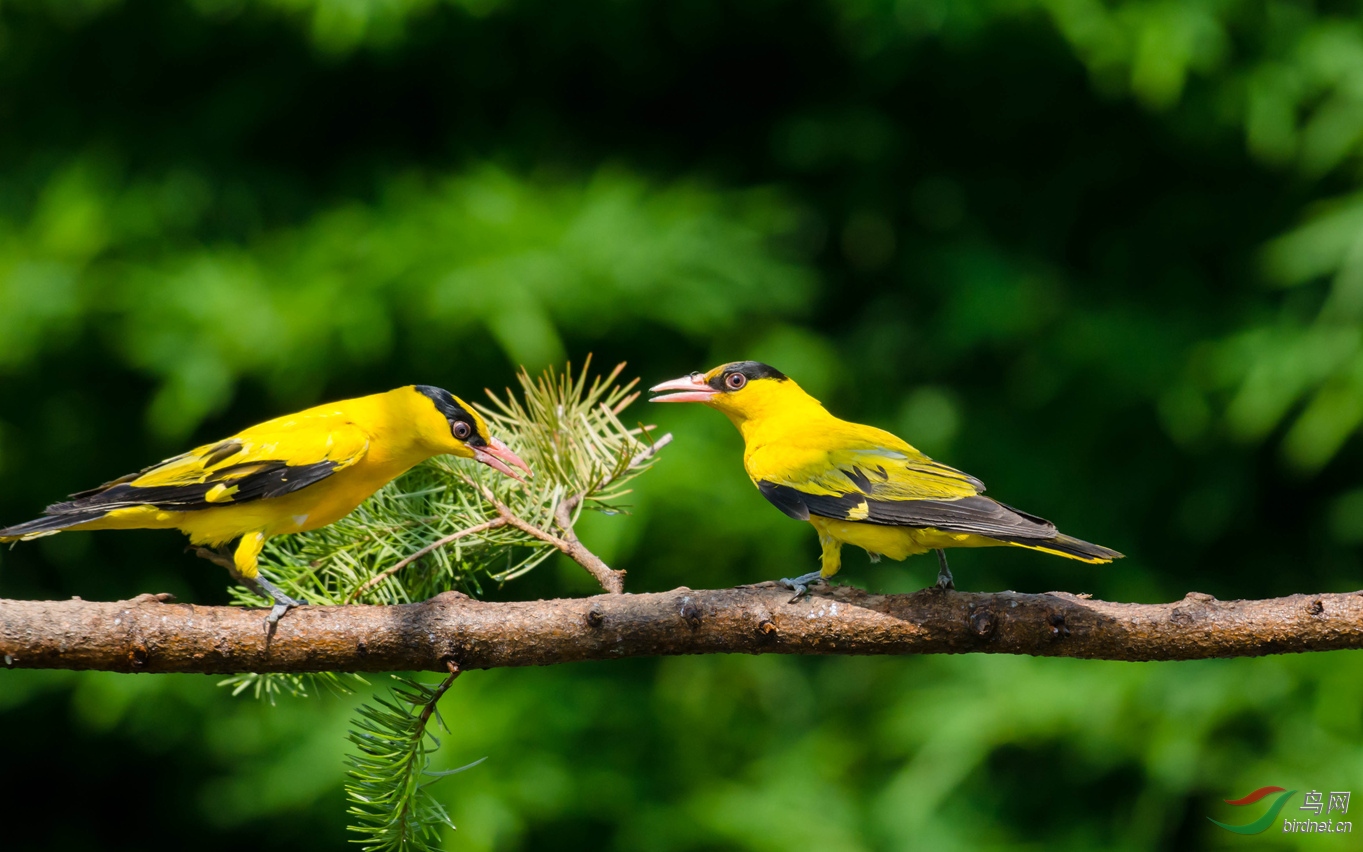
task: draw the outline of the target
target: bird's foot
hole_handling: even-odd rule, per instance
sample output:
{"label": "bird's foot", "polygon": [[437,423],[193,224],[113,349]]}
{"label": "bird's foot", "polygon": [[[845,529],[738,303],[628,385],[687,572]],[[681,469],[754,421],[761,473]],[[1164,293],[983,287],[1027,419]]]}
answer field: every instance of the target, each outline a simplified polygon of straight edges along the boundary
{"label": "bird's foot", "polygon": [[254,581],[259,590],[264,594],[272,598],[274,602],[269,615],[265,619],[267,624],[274,625],[290,608],[307,605],[306,600],[293,598],[289,596],[263,576],[258,575]]}
{"label": "bird's foot", "polygon": [[790,599],[790,603],[796,602],[807,594],[809,585],[827,584],[820,571],[815,571],[795,578],[784,578],[778,581],[782,586],[795,592],[794,596]]}
{"label": "bird's foot", "polygon": [[955,589],[953,577],[949,568],[945,554],[943,550],[937,549],[937,553],[939,560],[939,571],[936,582],[935,587],[940,590],[946,591]]}

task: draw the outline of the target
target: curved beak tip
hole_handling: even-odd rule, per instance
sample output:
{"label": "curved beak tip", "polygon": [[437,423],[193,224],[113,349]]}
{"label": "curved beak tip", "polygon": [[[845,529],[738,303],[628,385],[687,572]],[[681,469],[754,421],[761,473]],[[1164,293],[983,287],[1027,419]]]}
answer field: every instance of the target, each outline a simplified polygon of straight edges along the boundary
{"label": "curved beak tip", "polygon": [[530,467],[500,440],[495,438],[490,438],[486,446],[474,449],[474,459],[524,484],[525,480],[509,467],[508,464],[518,467],[529,477],[533,477],[533,472]]}
{"label": "curved beak tip", "polygon": [[649,388],[650,393],[664,393],[665,395],[652,398],[649,402],[706,402],[715,396],[716,391],[707,384],[702,374],[697,373],[688,376],[664,382]]}

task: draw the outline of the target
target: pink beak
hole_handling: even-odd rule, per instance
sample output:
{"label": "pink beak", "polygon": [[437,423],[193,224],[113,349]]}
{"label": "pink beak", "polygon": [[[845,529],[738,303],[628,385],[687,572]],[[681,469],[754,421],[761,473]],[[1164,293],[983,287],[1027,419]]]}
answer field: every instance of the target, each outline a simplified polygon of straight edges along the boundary
{"label": "pink beak", "polygon": [[718,392],[707,384],[703,374],[698,372],[688,376],[668,381],[654,386],[649,389],[652,393],[671,392],[664,396],[652,398],[650,402],[709,402]]}
{"label": "pink beak", "polygon": [[470,447],[473,451],[475,460],[488,466],[524,484],[526,482],[510,468],[507,463],[520,467],[529,477],[534,475],[528,465],[513,452],[499,439],[491,437],[485,447]]}

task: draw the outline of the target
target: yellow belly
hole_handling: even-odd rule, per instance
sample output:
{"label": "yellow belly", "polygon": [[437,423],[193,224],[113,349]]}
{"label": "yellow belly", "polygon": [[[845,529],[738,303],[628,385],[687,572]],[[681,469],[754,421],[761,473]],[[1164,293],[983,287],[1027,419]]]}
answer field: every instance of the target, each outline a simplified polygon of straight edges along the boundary
{"label": "yellow belly", "polygon": [[856,545],[873,554],[880,554],[896,560],[938,549],[957,547],[999,546],[1005,543],[977,535],[951,532],[928,528],[911,528],[837,520],[813,516],[809,521],[820,533],[821,538],[827,537],[843,543]]}
{"label": "yellow belly", "polygon": [[951,532],[930,528],[915,528],[880,525],[812,516],[809,521],[818,531],[822,548],[821,575],[826,579],[840,571],[842,544],[853,544],[866,550],[875,558],[883,555],[895,560],[902,560],[910,556],[943,548],[1001,546],[1005,543],[979,535]]}

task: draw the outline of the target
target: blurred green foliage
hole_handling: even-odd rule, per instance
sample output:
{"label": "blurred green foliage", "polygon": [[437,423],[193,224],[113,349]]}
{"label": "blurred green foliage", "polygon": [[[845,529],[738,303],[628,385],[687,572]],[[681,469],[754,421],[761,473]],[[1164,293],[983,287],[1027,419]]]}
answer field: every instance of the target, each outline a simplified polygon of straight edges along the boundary
{"label": "blurred green foliage", "polygon": [[149,411],[149,424],[160,434],[179,440],[229,400],[237,381],[260,377],[280,399],[313,398],[329,373],[346,364],[383,361],[392,353],[395,334],[488,335],[511,358],[535,370],[565,357],[558,326],[589,327],[602,336],[627,319],[651,320],[693,335],[731,325],[757,305],[783,310],[798,303],[811,286],[809,273],[766,253],[763,242],[788,232],[791,215],[763,192],[713,194],[693,185],[651,187],[638,177],[609,170],[570,184],[535,183],[491,167],[474,166],[467,175],[437,180],[411,175],[384,181],[375,204],[352,203],[321,210],[303,226],[271,230],[254,239],[203,246],[164,239],[167,231],[188,231],[211,209],[215,194],[207,178],[184,172],[145,182],[120,176],[112,166],[83,159],[56,172],[1,225],[7,310],[0,340],[0,364],[21,364],[95,324],[104,325],[123,362],[161,381]]}
{"label": "blurred green foliage", "polygon": [[[625,360],[649,383],[739,357],[772,361],[845,416],[884,426],[990,483],[992,493],[1130,557],[1103,569],[1004,550],[961,553],[952,561],[962,588],[1087,591],[1108,599],[1171,600],[1195,589],[1229,599],[1363,587],[1363,449],[1355,436],[1363,419],[1363,25],[1353,4],[1059,0],[663,2],[197,0],[157,4],[15,0],[0,7],[0,520],[26,520],[47,502],[285,410],[420,380],[469,396],[561,359]],[[1221,801],[1269,784],[1330,791],[1363,788],[1363,661],[1341,654],[1151,665],[980,657],[888,660],[717,658],[636,661],[463,675],[441,705],[453,732],[436,758],[442,768],[489,760],[435,788],[458,826],[451,849],[1200,848],[1233,844],[1205,818],[1231,819]],[[346,841],[343,791],[346,718],[362,696],[250,702],[204,678],[9,672],[0,674],[7,840],[16,848],[337,847]],[[734,429],[713,411],[638,409],[679,438],[636,489],[632,516],[587,516],[580,533],[640,591],[753,582],[805,569],[818,554],[811,531],[771,510],[744,478]],[[0,595],[110,599],[163,590],[205,604],[228,599],[221,573],[183,555],[178,537],[150,532],[58,536],[0,553]],[[931,559],[876,566],[849,555],[846,580],[885,592],[929,583]],[[492,597],[591,593],[579,568],[552,561]],[[1325,837],[1262,836],[1268,846],[1344,845]],[[81,816],[37,819],[58,803]]]}

